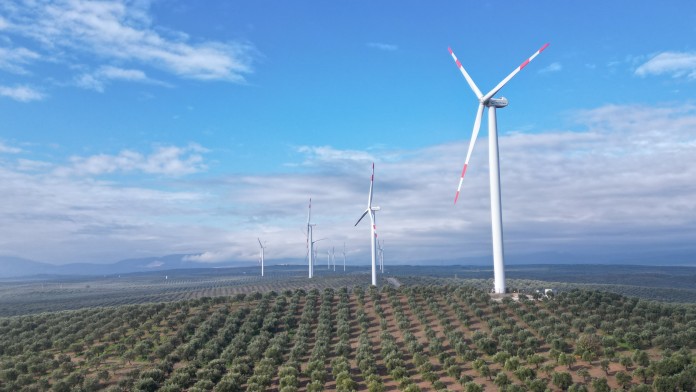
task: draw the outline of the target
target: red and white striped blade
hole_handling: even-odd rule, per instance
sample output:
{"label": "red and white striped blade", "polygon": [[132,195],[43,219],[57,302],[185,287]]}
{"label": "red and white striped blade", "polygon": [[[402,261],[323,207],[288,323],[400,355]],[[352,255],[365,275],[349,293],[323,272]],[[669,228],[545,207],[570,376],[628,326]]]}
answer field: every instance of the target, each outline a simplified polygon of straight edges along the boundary
{"label": "red and white striped blade", "polygon": [[510,80],[544,50],[550,45],[547,43],[536,52],[532,56],[527,59],[511,73],[504,79],[493,89],[491,91],[481,98],[481,102],[486,102],[492,97]]}
{"label": "red and white striped blade", "polygon": [[452,49],[448,47],[449,52],[463,75],[468,83],[470,87],[479,100],[483,95],[475,84],[473,80],[464,68],[461,63],[457,58]]}
{"label": "red and white striped blade", "polygon": [[376,224],[375,226],[373,223],[373,230],[375,238],[377,238]]}
{"label": "red and white striped blade", "polygon": [[461,175],[454,201],[454,205],[457,202],[463,182],[464,176],[466,172],[472,153],[480,128],[484,107],[483,103],[480,103],[478,107],[477,113],[474,124],[473,129],[472,135],[463,169]]}

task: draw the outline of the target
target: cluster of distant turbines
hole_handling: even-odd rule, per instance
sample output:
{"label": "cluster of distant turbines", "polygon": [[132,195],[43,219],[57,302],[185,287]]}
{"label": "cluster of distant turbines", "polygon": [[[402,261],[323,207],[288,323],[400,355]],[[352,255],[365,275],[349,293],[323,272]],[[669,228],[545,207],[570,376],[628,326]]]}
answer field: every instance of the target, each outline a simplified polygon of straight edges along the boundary
{"label": "cluster of distant turbines", "polygon": [[[489,174],[491,207],[493,257],[494,265],[494,293],[506,293],[502,225],[502,210],[496,109],[508,106],[508,101],[505,97],[493,98],[512,78],[544,50],[549,46],[548,42],[526,60],[485,95],[481,92],[454,53],[449,47],[450,54],[477,98],[479,102],[469,146],[454,201],[456,205],[462,187],[463,181],[480,128],[484,107],[488,107]],[[368,197],[367,207],[354,226],[357,226],[364,217],[369,214],[371,226],[370,225],[372,285],[377,286],[377,262],[381,271],[384,272],[383,247],[384,241],[380,244],[377,238],[375,218],[375,214],[381,208],[372,205],[374,180],[374,163],[372,163],[372,172]],[[307,249],[308,271],[309,278],[313,278],[315,261],[317,257],[315,244],[325,239],[313,240],[313,229],[315,224],[311,223],[311,199],[310,197],[307,225]],[[265,247],[259,238],[260,252],[261,276],[264,276],[264,253]],[[335,272],[335,253],[333,247],[330,253],[327,249],[327,268],[330,269],[332,259]],[[344,242],[343,258],[345,271],[346,254]]]}

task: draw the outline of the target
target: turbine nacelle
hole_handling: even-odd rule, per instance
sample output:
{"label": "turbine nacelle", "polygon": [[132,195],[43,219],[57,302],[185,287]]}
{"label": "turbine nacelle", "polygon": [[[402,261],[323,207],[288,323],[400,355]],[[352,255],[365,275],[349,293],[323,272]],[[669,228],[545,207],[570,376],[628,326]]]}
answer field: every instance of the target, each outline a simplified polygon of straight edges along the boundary
{"label": "turbine nacelle", "polygon": [[507,106],[508,104],[508,100],[504,97],[500,97],[502,98],[491,98],[484,104],[488,107],[503,108]]}
{"label": "turbine nacelle", "polygon": [[371,207],[371,210],[374,211],[379,211],[380,209],[380,207],[376,206]]}

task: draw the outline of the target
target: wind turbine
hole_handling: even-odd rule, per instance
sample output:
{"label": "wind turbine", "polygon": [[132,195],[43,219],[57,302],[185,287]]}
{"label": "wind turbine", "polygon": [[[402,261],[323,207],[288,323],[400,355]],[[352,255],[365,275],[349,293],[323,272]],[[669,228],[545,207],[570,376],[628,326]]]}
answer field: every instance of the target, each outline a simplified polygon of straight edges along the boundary
{"label": "wind turbine", "polygon": [[258,241],[260,246],[260,255],[261,273],[262,278],[264,275],[264,252],[266,247],[261,243],[260,238],[257,238]]}
{"label": "wind turbine", "polygon": [[[316,247],[312,247],[314,248],[314,260],[318,260],[319,249],[317,245]],[[312,264],[312,273],[314,276],[314,264]],[[316,244],[319,240],[315,241],[314,240],[313,244]]]}
{"label": "wind turbine", "polygon": [[382,274],[384,269],[383,258],[383,250],[384,240],[382,240],[380,244],[379,240],[378,242],[379,260],[380,264],[380,271]]}
{"label": "wind turbine", "polygon": [[371,224],[371,235],[372,275],[372,285],[377,286],[376,263],[376,248],[375,243],[377,235],[376,233],[375,216],[375,212],[380,210],[380,207],[372,206],[373,191],[374,175],[374,163],[372,163],[372,173],[368,197],[368,201],[366,210],[358,220],[355,225],[356,226],[369,212]]}
{"label": "wind turbine", "polygon": [[316,225],[311,223],[311,197],[309,200],[308,218],[307,223],[307,231],[306,235],[307,239],[308,266],[308,271],[309,278],[313,278],[313,246],[315,242],[313,239],[313,227]]}
{"label": "wind turbine", "polygon": [[336,269],[335,254],[335,248],[336,247],[332,246],[332,259],[333,269],[334,273]]}
{"label": "wind turbine", "polygon": [[345,247],[345,243],[344,241],[343,256],[343,263],[344,273],[346,270],[346,254]]}
{"label": "wind turbine", "polygon": [[483,95],[474,82],[450,48],[449,52],[472,90],[478,99],[479,104],[473,128],[472,136],[454,201],[455,205],[459,196],[465,174],[480,127],[484,107],[488,107],[488,121],[489,133],[488,137],[489,147],[489,170],[492,228],[492,240],[493,248],[495,293],[506,293],[505,280],[502,225],[502,213],[498,145],[496,114],[496,108],[505,108],[508,104],[506,97],[494,98],[493,96],[521,70],[549,46],[548,42],[526,60],[489,92]]}

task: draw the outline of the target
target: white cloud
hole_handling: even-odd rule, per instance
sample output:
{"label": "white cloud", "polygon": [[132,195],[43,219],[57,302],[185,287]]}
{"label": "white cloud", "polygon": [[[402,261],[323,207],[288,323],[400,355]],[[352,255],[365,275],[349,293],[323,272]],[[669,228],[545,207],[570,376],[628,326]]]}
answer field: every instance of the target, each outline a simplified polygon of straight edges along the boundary
{"label": "white cloud", "polygon": [[230,249],[226,249],[214,251],[208,251],[198,254],[184,256],[183,261],[187,261],[209,263],[214,263],[232,260],[236,259],[244,255],[240,253],[237,249],[232,248]]}
{"label": "white cloud", "polygon": [[18,74],[26,74],[28,72],[24,66],[40,58],[39,54],[25,48],[6,48],[0,47],[0,70],[6,70],[6,71]]}
{"label": "white cloud", "polygon": [[16,168],[20,171],[38,171],[47,169],[53,166],[51,163],[43,161],[32,160],[28,159],[21,158],[17,160]]}
{"label": "white cloud", "polygon": [[686,77],[691,80],[696,80],[696,53],[672,52],[661,52],[638,67],[635,71],[635,75],[642,76],[667,74],[677,78]]}
{"label": "white cloud", "polygon": [[206,170],[202,155],[200,155],[208,150],[194,144],[183,148],[175,146],[158,147],[149,156],[130,150],[124,150],[116,155],[101,154],[85,157],[75,156],[70,158],[71,165],[58,168],[54,171],[58,175],[101,175],[105,174],[139,172],[169,176],[180,176]]}
{"label": "white cloud", "polygon": [[9,154],[17,154],[23,152],[20,148],[9,146],[4,143],[0,140],[0,153]]}
{"label": "white cloud", "polygon": [[112,66],[105,66],[100,69],[99,73],[105,77],[110,79],[125,80],[140,81],[148,79],[143,71],[135,69],[128,69],[120,68]]}
{"label": "white cloud", "polygon": [[558,72],[562,70],[562,66],[560,62],[554,62],[539,70],[538,73],[547,73]]}
{"label": "white cloud", "polygon": [[83,74],[76,77],[75,83],[77,86],[85,89],[92,90],[99,92],[103,92],[105,85],[104,81],[100,78],[93,74]]}
{"label": "white cloud", "polygon": [[0,96],[4,96],[21,102],[28,102],[42,100],[45,98],[45,94],[37,90],[27,86],[16,86],[12,87],[4,86],[0,86]]}
{"label": "white cloud", "polygon": [[368,152],[355,150],[339,150],[329,146],[300,146],[296,150],[305,155],[304,165],[315,165],[317,162],[322,165],[329,163],[335,166],[345,164],[353,164],[357,162],[371,162],[376,159]]}
{"label": "white cloud", "polygon": [[380,43],[376,42],[371,42],[366,45],[370,48],[377,49],[385,51],[394,51],[398,50],[398,46],[393,44]]}
{"label": "white cloud", "polygon": [[155,80],[149,78],[144,71],[136,69],[128,69],[111,66],[103,66],[94,72],[80,75],[76,78],[76,84],[82,88],[94,90],[99,92],[103,92],[107,83],[112,80],[116,80],[154,84],[165,86],[169,85],[168,84]]}
{"label": "white cloud", "polygon": [[[244,82],[244,76],[252,71],[251,63],[254,48],[246,42],[191,41],[186,33],[166,30],[154,25],[149,14],[150,1],[138,1],[112,0],[106,1],[63,0],[54,2],[25,2],[11,1],[0,6],[5,15],[5,31],[34,39],[51,56],[71,60],[82,55],[89,57],[88,61],[100,61],[137,64],[155,68],[185,78],[204,80],[219,80],[235,82]],[[135,74],[123,75],[132,80]]]}

